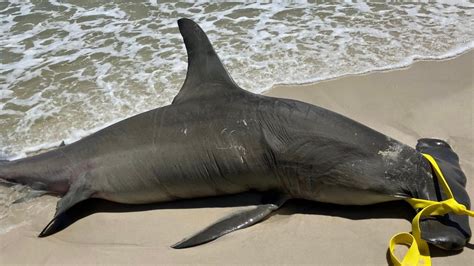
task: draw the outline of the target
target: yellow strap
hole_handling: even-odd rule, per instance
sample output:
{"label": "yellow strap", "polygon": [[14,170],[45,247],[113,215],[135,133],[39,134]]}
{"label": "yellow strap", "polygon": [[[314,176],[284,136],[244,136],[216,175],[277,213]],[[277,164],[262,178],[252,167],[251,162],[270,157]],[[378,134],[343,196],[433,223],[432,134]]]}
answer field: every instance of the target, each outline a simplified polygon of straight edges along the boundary
{"label": "yellow strap", "polygon": [[[428,243],[421,238],[421,231],[419,222],[421,217],[424,217],[432,215],[443,215],[452,212],[459,215],[463,214],[474,217],[474,211],[467,210],[465,206],[456,201],[438,165],[433,157],[427,154],[422,154],[430,163],[435,171],[435,173],[448,199],[441,202],[414,198],[405,200],[414,208],[417,209],[422,209],[415,217],[412,222],[412,233],[400,233],[391,238],[389,245],[389,250],[392,262],[395,266],[404,265],[431,265],[431,261]],[[409,249],[401,262],[399,260],[394,254],[395,246],[397,245],[405,245],[409,246]]]}

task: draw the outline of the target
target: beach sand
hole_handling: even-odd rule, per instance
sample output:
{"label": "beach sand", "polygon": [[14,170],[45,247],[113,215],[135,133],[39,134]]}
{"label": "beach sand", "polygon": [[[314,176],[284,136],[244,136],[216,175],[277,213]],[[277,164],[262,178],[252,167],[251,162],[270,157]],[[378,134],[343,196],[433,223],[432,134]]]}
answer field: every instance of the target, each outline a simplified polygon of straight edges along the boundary
{"label": "beach sand", "polygon": [[[156,205],[146,206],[128,206],[114,205],[99,201],[91,201],[81,205],[78,211],[79,215],[86,216],[81,209],[92,209],[100,211],[76,221],[60,232],[45,238],[36,237],[54,213],[56,198],[47,196],[22,204],[24,212],[18,211],[11,219],[19,220],[30,217],[28,222],[0,236],[0,264],[92,264],[168,264],[172,263],[261,264],[312,264],[383,265],[387,263],[388,240],[396,233],[410,230],[410,208],[402,202],[363,207],[338,206],[302,201],[292,201],[267,220],[252,227],[229,234],[211,243],[190,249],[174,250],[169,246],[220,218],[243,207],[223,207],[243,199],[249,204],[255,203],[256,195],[246,195],[248,197],[200,200],[167,205],[158,210]],[[462,166],[468,178],[468,193],[474,198],[473,110],[474,104],[473,66],[474,52],[471,51],[451,60],[418,62],[406,69],[355,76],[350,76],[315,84],[296,86],[279,86],[269,91],[267,95],[296,99],[315,104],[343,114],[414,147],[418,138],[435,137],[447,140],[460,156]],[[433,249],[433,265],[470,265],[474,256],[473,244],[458,254],[449,253]],[[33,218],[24,213],[29,211],[27,206],[42,206]],[[474,229],[474,223],[472,218],[470,227]]]}

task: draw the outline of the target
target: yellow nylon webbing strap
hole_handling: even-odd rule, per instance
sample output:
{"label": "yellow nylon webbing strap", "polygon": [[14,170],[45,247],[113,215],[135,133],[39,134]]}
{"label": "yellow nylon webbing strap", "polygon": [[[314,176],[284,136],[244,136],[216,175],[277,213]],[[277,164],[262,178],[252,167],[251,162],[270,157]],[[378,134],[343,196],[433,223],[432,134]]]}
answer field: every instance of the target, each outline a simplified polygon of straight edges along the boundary
{"label": "yellow nylon webbing strap", "polygon": [[[413,198],[405,200],[414,208],[417,209],[422,209],[415,217],[412,222],[412,233],[400,233],[391,238],[389,245],[389,250],[392,263],[397,266],[402,265],[431,265],[431,261],[428,243],[421,238],[421,231],[419,222],[421,217],[424,217],[432,215],[443,215],[452,212],[456,214],[462,214],[474,217],[474,211],[467,210],[465,206],[459,203],[455,200],[451,191],[438,165],[432,156],[426,154],[422,154],[430,163],[435,171],[435,173],[448,199],[440,202]],[[401,263],[394,254],[395,246],[397,245],[406,245],[410,247]]]}

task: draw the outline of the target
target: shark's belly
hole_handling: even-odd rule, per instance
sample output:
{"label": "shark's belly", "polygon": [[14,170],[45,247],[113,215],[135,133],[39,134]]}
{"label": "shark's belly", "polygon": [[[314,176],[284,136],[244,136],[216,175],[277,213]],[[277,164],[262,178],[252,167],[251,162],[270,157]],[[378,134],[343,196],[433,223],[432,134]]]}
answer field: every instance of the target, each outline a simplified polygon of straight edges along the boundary
{"label": "shark's belly", "polygon": [[120,203],[139,204],[146,203],[165,202],[174,200],[226,195],[240,193],[254,189],[259,190],[265,190],[265,187],[257,187],[244,185],[242,180],[248,178],[243,175],[215,176],[204,176],[197,174],[195,176],[185,175],[180,175],[140,174],[130,178],[129,175],[120,175],[110,176],[104,180],[96,183],[97,190],[96,197],[101,198]]}
{"label": "shark's belly", "polygon": [[397,200],[401,200],[402,198],[392,195],[379,193],[372,191],[331,185],[332,186],[324,186],[320,189],[319,193],[312,198],[313,200],[321,202],[337,204],[344,205],[367,205],[385,202]]}
{"label": "shark's belly", "polygon": [[277,186],[277,181],[263,161],[255,159],[257,151],[244,150],[243,146],[234,147],[230,144],[223,149],[219,147],[210,149],[193,149],[188,146],[176,146],[172,149],[164,144],[160,148],[170,152],[160,152],[154,149],[136,151],[132,153],[128,151],[127,155],[114,154],[111,158],[104,158],[102,162],[95,164],[102,166],[92,174],[97,179],[92,182],[94,188],[97,192],[95,196],[116,202],[134,204],[173,201],[172,200],[224,195],[239,193],[251,190],[258,190],[262,191],[273,189]]}

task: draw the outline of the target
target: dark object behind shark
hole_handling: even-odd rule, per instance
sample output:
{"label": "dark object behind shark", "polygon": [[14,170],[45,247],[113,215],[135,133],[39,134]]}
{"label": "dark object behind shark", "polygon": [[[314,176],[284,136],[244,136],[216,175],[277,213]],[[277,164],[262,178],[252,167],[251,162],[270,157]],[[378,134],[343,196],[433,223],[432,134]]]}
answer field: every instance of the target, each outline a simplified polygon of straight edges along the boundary
{"label": "dark object behind shark", "polygon": [[[428,217],[421,220],[422,237],[430,243],[449,250],[458,250],[463,248],[467,241],[471,236],[471,231],[469,225],[469,217],[464,215],[456,215],[451,213],[443,216]],[[447,182],[457,201],[470,209],[470,199],[465,189],[467,180],[459,164],[459,157],[452,149],[449,144],[442,140],[425,138],[419,140],[416,149],[421,152],[429,154],[436,158],[438,165],[442,170]],[[435,177],[436,197],[437,202],[447,199],[443,189],[442,190]]]}
{"label": "dark object behind shark", "polygon": [[[0,178],[10,182],[25,184],[39,190],[64,195],[58,203],[55,217],[39,236],[48,236],[50,225],[72,206],[89,198],[100,198],[121,203],[138,204],[231,194],[254,190],[267,195],[261,205],[253,209],[225,218],[173,247],[182,248],[202,244],[232,231],[246,227],[261,221],[290,198],[296,198],[347,205],[363,205],[409,198],[436,199],[441,196],[433,179],[431,168],[418,151],[350,119],[325,109],[298,101],[256,95],[239,88],[228,74],[202,29],[191,20],[181,18],[178,22],[188,53],[188,72],[183,86],[171,105],[146,112],[124,120],[76,142],[42,154],[14,161],[0,163]],[[430,242],[447,249],[458,249],[463,247],[470,237],[469,227],[464,217],[448,216],[424,221],[423,235]],[[454,176],[462,176],[457,160],[439,155],[451,164],[442,167],[452,167]],[[462,181],[454,189],[456,196],[460,195],[463,203],[469,203]],[[429,150],[434,147],[420,145],[420,149]]]}

